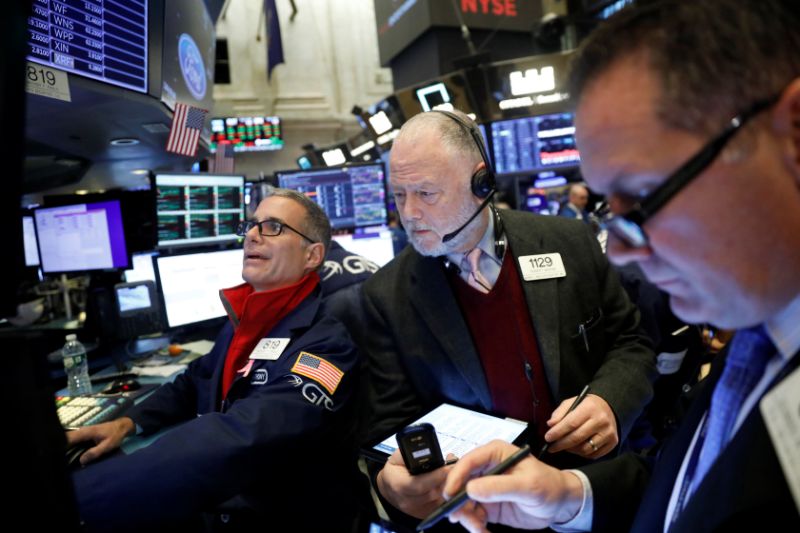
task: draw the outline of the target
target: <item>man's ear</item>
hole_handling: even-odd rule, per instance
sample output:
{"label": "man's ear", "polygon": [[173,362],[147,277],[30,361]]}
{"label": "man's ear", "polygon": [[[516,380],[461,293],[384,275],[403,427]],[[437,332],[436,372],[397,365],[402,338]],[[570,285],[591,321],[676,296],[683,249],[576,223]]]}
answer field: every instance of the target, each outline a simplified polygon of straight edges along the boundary
{"label": "man's ear", "polygon": [[773,131],[781,138],[784,163],[800,184],[800,78],[795,78],[784,90],[773,112],[772,119]]}
{"label": "man's ear", "polygon": [[308,245],[307,250],[307,255],[306,268],[312,271],[317,269],[321,265],[324,260],[324,245],[321,243],[313,243]]}

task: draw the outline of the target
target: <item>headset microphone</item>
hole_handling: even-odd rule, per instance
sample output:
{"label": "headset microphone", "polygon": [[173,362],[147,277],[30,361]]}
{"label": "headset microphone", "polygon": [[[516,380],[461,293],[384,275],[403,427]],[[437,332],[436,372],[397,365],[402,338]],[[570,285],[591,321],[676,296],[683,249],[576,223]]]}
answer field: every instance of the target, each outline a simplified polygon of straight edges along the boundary
{"label": "headset microphone", "polygon": [[474,220],[487,205],[488,205],[496,191],[495,189],[492,189],[488,195],[469,219],[462,225],[454,231],[443,236],[442,241],[444,243],[448,242],[457,236],[461,231],[465,229],[468,224]]}

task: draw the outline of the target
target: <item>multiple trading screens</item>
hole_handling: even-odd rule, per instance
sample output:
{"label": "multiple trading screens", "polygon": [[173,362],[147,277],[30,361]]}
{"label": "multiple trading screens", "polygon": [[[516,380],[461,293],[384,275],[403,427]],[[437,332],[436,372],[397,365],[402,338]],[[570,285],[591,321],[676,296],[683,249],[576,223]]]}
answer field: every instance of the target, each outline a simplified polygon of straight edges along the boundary
{"label": "multiple trading screens", "polygon": [[211,138],[209,146],[211,153],[216,152],[220,145],[227,144],[232,144],[235,152],[264,151],[283,149],[284,143],[281,130],[281,123],[279,117],[273,116],[260,117],[241,117],[215,118],[211,120]]}
{"label": "multiple trading screens", "polygon": [[491,122],[492,156],[495,172],[500,175],[531,173],[552,168],[578,164],[580,158],[575,142],[575,130],[572,113],[559,113]]}
{"label": "multiple trading screens", "polygon": [[156,194],[158,245],[162,247],[231,241],[238,239],[235,232],[239,223],[244,217],[244,176],[234,176],[187,174],[160,174],[155,177]]}
{"label": "multiple trading screens", "polygon": [[280,187],[295,190],[305,194],[317,202],[328,215],[333,229],[347,229],[381,225],[387,223],[386,193],[383,163],[379,162],[342,167],[286,171],[275,172]]}
{"label": "multiple trading screens", "polygon": [[[28,20],[28,57],[30,61],[140,92],[147,92],[148,64],[147,58],[148,40],[148,2],[144,0],[131,0],[124,2],[103,2],[96,0],[77,2],[32,2],[31,14]],[[46,78],[48,73],[42,70],[42,76]]]}

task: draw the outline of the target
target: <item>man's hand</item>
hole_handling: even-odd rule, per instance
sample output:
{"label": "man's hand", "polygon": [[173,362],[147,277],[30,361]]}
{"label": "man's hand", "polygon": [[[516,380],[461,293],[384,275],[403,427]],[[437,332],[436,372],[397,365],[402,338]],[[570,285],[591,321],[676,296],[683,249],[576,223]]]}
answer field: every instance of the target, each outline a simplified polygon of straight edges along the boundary
{"label": "man's hand", "polygon": [[442,490],[447,474],[452,467],[445,466],[428,473],[412,476],[406,468],[398,449],[391,455],[386,464],[377,477],[377,485],[380,492],[394,507],[416,518],[425,518],[443,502]]}
{"label": "man's hand", "polygon": [[459,522],[472,533],[485,532],[487,522],[503,524],[522,529],[541,529],[551,525],[567,522],[576,516],[583,502],[583,486],[576,475],[550,467],[531,456],[521,461],[504,474],[467,480],[490,469],[519,449],[503,441],[495,440],[468,453],[453,466],[446,480],[444,492],[449,498],[455,495],[465,484],[471,501],[449,516],[451,522]]}
{"label": "man's hand", "polygon": [[112,451],[119,447],[123,440],[129,435],[135,433],[135,424],[131,418],[125,417],[120,418],[109,422],[83,427],[66,433],[68,447],[78,443],[90,441],[94,442],[96,445],[85,452],[80,458],[80,464],[85,465],[95,460],[103,455]]}
{"label": "man's hand", "polygon": [[544,435],[545,441],[551,443],[548,450],[552,453],[564,450],[586,458],[595,459],[603,456],[612,451],[619,441],[618,431],[615,416],[611,408],[605,400],[595,394],[588,394],[584,400],[570,413],[566,414],[575,397],[565,399],[553,413],[547,423],[551,429]]}

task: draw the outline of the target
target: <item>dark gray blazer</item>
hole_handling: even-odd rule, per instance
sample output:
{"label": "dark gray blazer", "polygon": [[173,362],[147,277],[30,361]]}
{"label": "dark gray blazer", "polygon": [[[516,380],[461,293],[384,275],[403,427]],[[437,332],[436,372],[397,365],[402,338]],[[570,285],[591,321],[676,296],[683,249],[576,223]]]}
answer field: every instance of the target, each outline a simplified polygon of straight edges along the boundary
{"label": "dark gray blazer", "polygon": [[[623,438],[652,395],[651,382],[655,375],[655,357],[648,342],[638,331],[639,314],[630,302],[590,230],[579,221],[504,210],[501,214],[516,270],[521,280],[537,337],[547,379],[556,404],[578,393],[588,382],[592,392],[604,398],[614,411]],[[387,434],[404,421],[445,402],[488,412],[493,410],[490,393],[479,357],[464,319],[449,285],[440,259],[424,257],[409,247],[364,284],[364,297],[369,330],[365,346],[368,357],[370,397],[372,412],[367,434],[372,438]],[[567,277],[538,281],[523,281],[519,269],[518,256],[560,252]],[[578,331],[580,323],[587,326],[589,351]]]}
{"label": "dark gray blazer", "polygon": [[[676,533],[723,531],[800,531],[800,517],[767,429],[759,407],[755,406],[704,478],[669,531]],[[721,375],[727,353],[714,358],[713,367],[677,432],[664,446],[654,466],[640,457],[628,453],[609,461],[599,462],[581,468],[590,479],[594,497],[594,516],[592,531],[603,532],[630,531],[634,533],[661,532],[676,478],[698,426],[709,407],[714,389]],[[800,354],[795,354],[769,389],[773,388],[800,366]]]}

